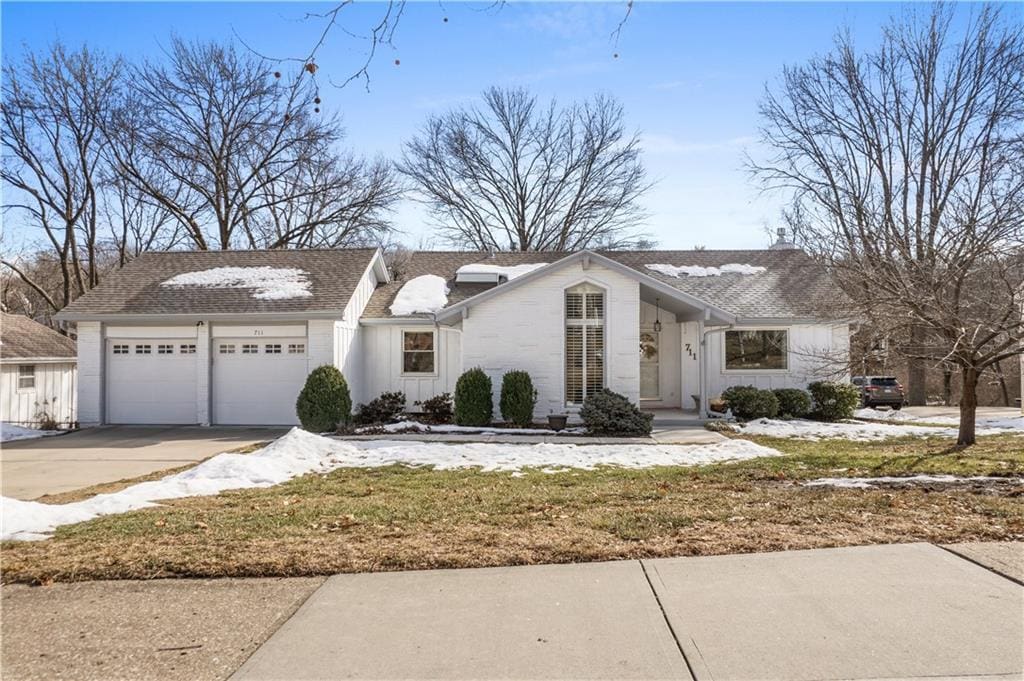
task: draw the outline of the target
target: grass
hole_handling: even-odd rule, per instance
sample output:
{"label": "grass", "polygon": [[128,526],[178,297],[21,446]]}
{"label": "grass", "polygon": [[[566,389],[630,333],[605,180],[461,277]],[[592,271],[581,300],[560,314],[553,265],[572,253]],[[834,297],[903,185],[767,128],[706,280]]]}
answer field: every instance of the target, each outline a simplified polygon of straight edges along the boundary
{"label": "grass", "polygon": [[169,501],[165,505],[60,528],[51,541],[2,544],[2,575],[5,582],[168,577],[287,576],[356,571],[485,566],[764,551],[910,541],[943,542],[1013,540],[1024,538],[1024,490],[1017,485],[992,494],[960,490],[895,489],[857,490],[800,487],[797,481],[824,476],[862,476],[946,473],[965,475],[1024,475],[1024,438],[993,435],[962,451],[950,446],[949,440],[919,439],[868,443],[840,441],[811,442],[754,438],[785,452],[786,456],[694,468],[602,469],[551,474],[526,470],[521,477],[473,470],[437,471],[396,466],[373,469],[341,469],[326,475],[308,475],[275,487]]}

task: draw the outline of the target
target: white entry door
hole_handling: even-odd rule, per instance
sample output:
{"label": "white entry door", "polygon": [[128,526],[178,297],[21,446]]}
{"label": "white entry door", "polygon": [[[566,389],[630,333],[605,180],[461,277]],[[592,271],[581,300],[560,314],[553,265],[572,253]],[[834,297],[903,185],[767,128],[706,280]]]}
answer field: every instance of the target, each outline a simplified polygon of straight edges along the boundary
{"label": "white entry door", "polygon": [[197,380],[196,345],[194,339],[147,339],[108,339],[106,352],[107,396],[107,410],[105,422],[113,424],[198,424],[197,405]]}
{"label": "white entry door", "polygon": [[213,423],[225,425],[293,425],[298,423],[295,408],[297,398],[303,387],[308,374],[307,359],[307,341],[305,337],[261,338],[215,338],[211,347]]}
{"label": "white entry door", "polygon": [[640,335],[640,399],[655,400],[660,399],[660,363],[659,333],[652,330],[641,330]]}

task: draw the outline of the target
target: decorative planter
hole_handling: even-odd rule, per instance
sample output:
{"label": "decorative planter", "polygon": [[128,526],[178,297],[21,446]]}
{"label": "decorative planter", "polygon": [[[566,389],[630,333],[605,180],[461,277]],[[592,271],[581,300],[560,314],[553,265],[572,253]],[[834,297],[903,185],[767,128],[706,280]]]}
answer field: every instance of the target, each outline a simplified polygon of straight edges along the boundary
{"label": "decorative planter", "polygon": [[568,415],[556,415],[552,414],[548,416],[548,423],[550,428],[556,431],[561,431],[566,427]]}

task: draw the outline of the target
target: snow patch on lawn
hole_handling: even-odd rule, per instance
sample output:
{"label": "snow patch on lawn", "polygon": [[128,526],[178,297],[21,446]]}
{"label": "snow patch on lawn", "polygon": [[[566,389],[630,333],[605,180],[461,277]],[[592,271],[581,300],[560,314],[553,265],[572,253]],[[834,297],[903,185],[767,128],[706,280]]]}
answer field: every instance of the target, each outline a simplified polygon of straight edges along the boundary
{"label": "snow patch on lawn", "polygon": [[[891,410],[881,411],[868,408],[857,410],[854,414],[855,418],[868,420],[887,421],[922,422],[958,426],[959,422],[959,416],[916,416],[900,410]],[[994,428],[1024,431],[1024,415],[1019,416],[994,416],[986,417],[976,416],[976,427],[983,428]]]}
{"label": "snow patch on lawn", "polygon": [[708,445],[628,445],[510,444],[486,443],[452,444],[385,441],[345,441],[317,435],[296,428],[269,445],[250,454],[222,453],[188,470],[153,481],[136,484],[118,492],[98,495],[86,500],[60,505],[1,498],[2,522],[0,540],[43,540],[59,526],[155,505],[159,500],[216,494],[229,489],[269,487],[307,473],[322,473],[345,467],[375,467],[391,465],[433,466],[439,469],[478,467],[486,471],[515,471],[532,466],[552,473],[570,469],[591,469],[599,465],[641,468],[656,466],[688,466],[780,455],[779,451],[740,439]]}
{"label": "snow patch on lawn", "polygon": [[[909,425],[886,423],[870,423],[850,421],[834,422],[822,422],[798,419],[787,421],[763,418],[734,426],[735,431],[744,435],[760,435],[772,437],[801,439],[813,441],[832,438],[859,441],[875,441],[900,437],[957,437],[957,429],[949,427]],[[1006,433],[1024,434],[1020,426],[978,426],[977,435],[990,435]]]}
{"label": "snow patch on lawn", "polygon": [[747,264],[732,263],[716,267],[690,266],[677,266],[666,264],[647,264],[646,268],[664,275],[679,278],[683,276],[696,277],[720,276],[725,273],[736,273],[744,275],[751,275],[766,272],[767,268],[760,266],[755,266]]}
{"label": "snow patch on lawn", "polygon": [[0,442],[8,442],[29,439],[34,439],[48,436],[59,435],[67,432],[62,430],[40,430],[28,428],[6,423],[0,423]]}
{"label": "snow patch on lawn", "polygon": [[375,432],[378,428],[387,433],[400,433],[407,430],[428,433],[500,434],[525,435],[553,435],[582,434],[586,432],[584,428],[566,428],[561,431],[539,428],[508,428],[487,426],[483,427],[462,426],[449,424],[427,424],[416,421],[399,421],[399,422],[357,429],[356,433]]}
{"label": "snow patch on lawn", "polygon": [[396,296],[390,308],[392,315],[401,316],[417,313],[434,313],[444,308],[447,304],[448,300],[447,296],[450,291],[444,279],[436,275],[428,274],[415,277],[404,284]]}
{"label": "snow patch on lawn", "polygon": [[457,275],[485,275],[496,274],[511,280],[547,265],[549,263],[535,263],[523,264],[512,266],[502,266],[478,263],[466,265],[459,267],[457,271]]}
{"label": "snow patch on lawn", "polygon": [[254,289],[253,298],[264,300],[278,300],[311,297],[310,282],[305,271],[297,268],[277,268],[265,266],[255,267],[221,267],[200,271],[179,274],[163,282],[160,286],[171,288]]}
{"label": "snow patch on lawn", "polygon": [[933,475],[920,474],[911,476],[884,476],[869,478],[821,478],[801,483],[805,487],[830,487],[854,489],[870,489],[883,485],[918,485],[941,484],[1006,484],[1013,485],[1024,484],[1024,478],[1013,478],[990,476],[973,476],[965,477],[949,475]]}

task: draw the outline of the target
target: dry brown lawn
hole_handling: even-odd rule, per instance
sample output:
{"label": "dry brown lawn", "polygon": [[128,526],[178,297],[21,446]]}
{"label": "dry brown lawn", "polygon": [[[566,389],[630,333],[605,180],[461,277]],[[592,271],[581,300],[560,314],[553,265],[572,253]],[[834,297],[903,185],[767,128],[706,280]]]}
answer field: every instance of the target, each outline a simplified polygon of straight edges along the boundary
{"label": "dry brown lawn", "polygon": [[47,542],[4,542],[0,564],[5,583],[125,578],[318,575],[337,572],[485,566],[768,551],[863,544],[918,541],[941,542],[1024,540],[1024,486],[1016,483],[994,487],[860,490],[802,487],[800,481],[818,477],[940,473],[1024,476],[1024,438],[998,435],[961,452],[938,439],[871,443],[758,440],[786,452],[787,456],[696,468],[605,469],[549,474],[530,470],[520,477],[474,470],[437,471],[396,466],[373,469],[342,469],[326,475],[308,475],[275,487],[170,501],[161,506],[60,528]]}

